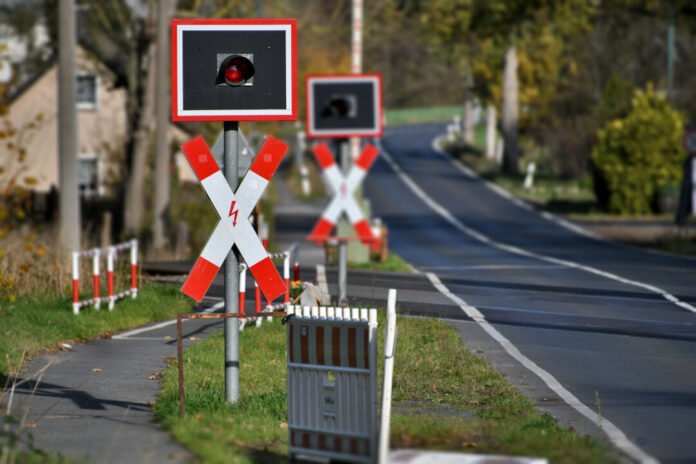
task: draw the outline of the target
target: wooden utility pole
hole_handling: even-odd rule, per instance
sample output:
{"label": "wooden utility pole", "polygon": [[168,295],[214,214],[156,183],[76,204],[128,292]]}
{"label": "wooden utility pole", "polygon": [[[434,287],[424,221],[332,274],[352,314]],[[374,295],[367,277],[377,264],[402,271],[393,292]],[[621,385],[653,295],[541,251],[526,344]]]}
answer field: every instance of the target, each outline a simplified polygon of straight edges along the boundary
{"label": "wooden utility pole", "polygon": [[519,157],[518,140],[519,110],[518,83],[517,71],[518,65],[515,44],[508,46],[505,55],[503,77],[503,91],[502,128],[504,144],[503,164],[502,167],[504,172],[508,174],[516,174],[519,172],[518,161]]}
{"label": "wooden utility pole", "polygon": [[171,18],[174,12],[175,2],[162,1],[158,3],[157,22],[157,51],[156,55],[157,67],[155,78],[157,83],[156,98],[156,155],[155,164],[153,246],[155,251],[159,251],[167,245],[167,238],[166,231],[169,225],[170,182],[169,107],[170,91],[169,86],[170,66],[169,57],[170,43],[169,36]]}
{"label": "wooden utility pole", "polygon": [[75,72],[76,56],[76,32],[74,0],[59,0],[59,37],[58,98],[59,179],[59,234],[62,251],[67,253],[80,250],[80,209],[77,174],[78,168],[77,161],[78,133],[76,107],[76,76]]}

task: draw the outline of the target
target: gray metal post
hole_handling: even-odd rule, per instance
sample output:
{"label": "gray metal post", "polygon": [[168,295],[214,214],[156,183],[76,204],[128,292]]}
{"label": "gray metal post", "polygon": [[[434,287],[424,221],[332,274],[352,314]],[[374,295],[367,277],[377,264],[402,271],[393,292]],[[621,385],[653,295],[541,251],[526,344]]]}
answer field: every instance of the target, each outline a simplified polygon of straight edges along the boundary
{"label": "gray metal post", "polygon": [[80,250],[80,209],[78,187],[78,167],[77,163],[78,133],[76,107],[76,77],[75,73],[76,53],[76,34],[74,0],[59,1],[59,49],[58,86],[59,115],[58,120],[59,152],[59,215],[60,239],[63,250],[67,253]]}
{"label": "gray metal post", "polygon": [[[228,403],[236,403],[239,399],[239,320],[235,318],[225,318],[225,396]],[[233,192],[238,188],[238,121],[224,121],[224,174]],[[238,251],[233,247],[226,258],[224,268],[224,279],[225,313],[238,313],[239,305],[239,264]]]}
{"label": "gray metal post", "polygon": [[[338,301],[340,305],[347,301],[347,271],[348,245],[346,241],[339,241],[338,248],[338,290],[339,292]],[[348,173],[350,166],[350,142],[346,139],[338,142],[340,155],[340,162],[341,168],[344,174]],[[340,190],[339,195],[343,195],[343,189]]]}
{"label": "gray metal post", "polygon": [[301,169],[303,162],[303,156],[305,148],[305,135],[300,122],[296,122],[296,129],[297,130],[296,137],[296,148],[295,152],[294,163],[297,169]]}

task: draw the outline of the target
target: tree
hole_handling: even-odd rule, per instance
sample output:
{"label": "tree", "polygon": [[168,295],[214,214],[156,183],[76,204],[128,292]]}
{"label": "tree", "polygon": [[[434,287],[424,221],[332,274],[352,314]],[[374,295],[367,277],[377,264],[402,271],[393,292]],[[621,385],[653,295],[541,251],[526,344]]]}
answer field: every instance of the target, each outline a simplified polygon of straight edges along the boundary
{"label": "tree", "polygon": [[608,187],[609,198],[608,207],[611,212],[623,214],[644,214],[652,212],[658,189],[668,185],[676,186],[680,182],[685,154],[682,144],[684,129],[683,116],[669,106],[665,98],[656,94],[650,85],[646,91],[637,91],[633,99],[631,111],[624,117],[609,122],[599,133],[599,140],[592,152],[592,158],[598,170]]}

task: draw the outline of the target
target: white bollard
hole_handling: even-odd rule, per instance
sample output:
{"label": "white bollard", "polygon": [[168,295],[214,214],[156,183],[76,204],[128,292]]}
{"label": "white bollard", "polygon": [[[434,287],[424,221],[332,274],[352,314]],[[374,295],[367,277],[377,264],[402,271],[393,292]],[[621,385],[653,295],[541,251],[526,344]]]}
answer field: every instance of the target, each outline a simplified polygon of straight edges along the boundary
{"label": "white bollard", "polygon": [[391,409],[393,368],[394,361],[396,334],[396,315],[395,311],[396,297],[396,289],[390,289],[388,294],[387,317],[385,330],[383,376],[383,388],[381,414],[379,437],[379,448],[378,463],[385,464],[388,462],[390,415]]}
{"label": "white bollard", "polygon": [[526,190],[530,190],[533,186],[534,182],[534,178],[536,167],[536,162],[531,162],[527,164],[526,175],[524,180],[523,187]]}

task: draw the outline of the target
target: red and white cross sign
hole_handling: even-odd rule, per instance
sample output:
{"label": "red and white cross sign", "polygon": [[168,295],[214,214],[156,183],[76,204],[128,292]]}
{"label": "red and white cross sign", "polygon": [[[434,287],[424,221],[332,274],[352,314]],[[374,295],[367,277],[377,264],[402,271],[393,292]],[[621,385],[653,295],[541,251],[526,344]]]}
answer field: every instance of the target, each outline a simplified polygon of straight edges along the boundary
{"label": "red and white cross sign", "polygon": [[336,164],[332,155],[326,144],[322,143],[314,147],[313,151],[317,160],[323,171],[323,174],[334,191],[334,196],[308,238],[320,245],[329,238],[329,234],[333,229],[342,212],[345,212],[361,241],[366,244],[375,240],[370,226],[358,205],[353,194],[355,190],[363,180],[378,154],[377,148],[369,144],[366,145],[347,176],[343,175]]}
{"label": "red and white cross sign", "polygon": [[283,142],[269,136],[264,143],[237,191],[233,192],[202,137],[199,136],[182,146],[183,151],[201,184],[221,219],[210,237],[181,290],[185,294],[199,301],[203,298],[233,245],[236,245],[267,300],[272,300],[285,292],[285,284],[249,221],[248,218],[288,148]]}

